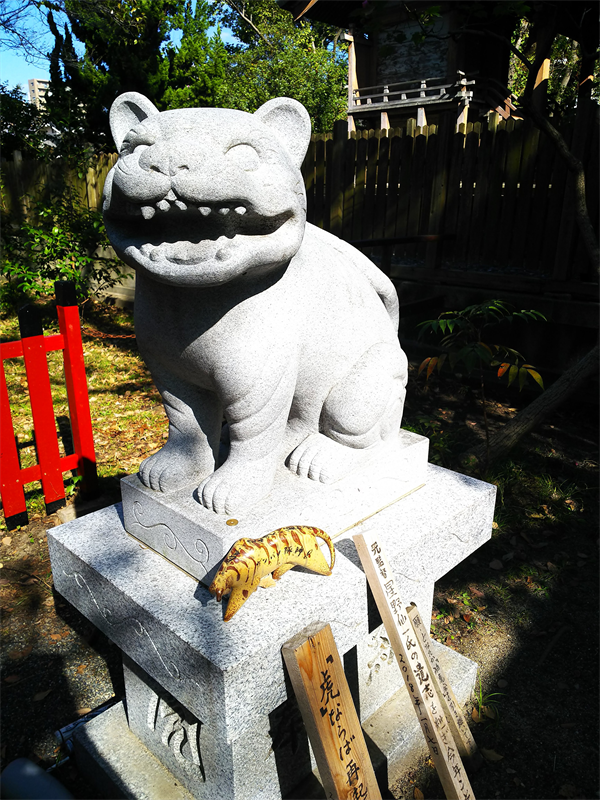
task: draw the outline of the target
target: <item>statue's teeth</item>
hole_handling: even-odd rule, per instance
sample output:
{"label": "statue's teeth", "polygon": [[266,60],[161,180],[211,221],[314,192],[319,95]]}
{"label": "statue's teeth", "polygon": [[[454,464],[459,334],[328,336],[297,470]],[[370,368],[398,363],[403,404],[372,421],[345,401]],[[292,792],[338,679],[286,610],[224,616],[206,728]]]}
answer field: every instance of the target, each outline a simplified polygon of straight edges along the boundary
{"label": "statue's teeth", "polygon": [[237,214],[242,215],[246,213],[247,209],[243,206],[239,206],[234,209]]}
{"label": "statue's teeth", "polygon": [[162,211],[162,212],[166,212],[170,210],[171,206],[170,204],[167,200],[163,199],[156,204],[158,209]]}
{"label": "statue's teeth", "polygon": [[176,200],[177,199],[175,194],[171,188],[165,198],[165,199],[170,201],[172,202]]}
{"label": "statue's teeth", "polygon": [[211,212],[211,208],[210,207],[200,206],[199,209],[200,213],[204,216],[208,216]]}
{"label": "statue's teeth", "polygon": [[230,212],[230,208],[226,207],[223,207],[218,209],[218,213],[222,215],[226,215]]}
{"label": "statue's teeth", "polygon": [[175,203],[176,207],[183,211],[187,210],[187,206],[184,202],[179,200],[175,200]]}
{"label": "statue's teeth", "polygon": [[154,208],[150,206],[142,206],[141,208],[141,212],[144,219],[149,220],[154,216],[156,212]]}

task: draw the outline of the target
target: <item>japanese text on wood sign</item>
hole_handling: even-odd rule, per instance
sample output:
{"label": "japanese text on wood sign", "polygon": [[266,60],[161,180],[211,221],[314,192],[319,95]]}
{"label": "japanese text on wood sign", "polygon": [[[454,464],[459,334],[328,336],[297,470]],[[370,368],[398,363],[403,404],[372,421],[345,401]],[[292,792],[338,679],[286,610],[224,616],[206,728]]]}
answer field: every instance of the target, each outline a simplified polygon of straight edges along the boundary
{"label": "japanese text on wood sign", "polygon": [[354,703],[330,626],[321,624],[306,630],[284,645],[282,651],[313,749],[327,798],[341,798],[349,800],[382,800]]}
{"label": "japanese text on wood sign", "polygon": [[405,603],[398,592],[392,572],[377,538],[372,535],[368,543],[365,536],[358,534],[353,537],[399,666],[411,698],[414,709],[447,797],[462,800],[473,800],[473,793],[447,719],[442,698],[438,696],[433,678],[429,673],[428,661],[424,655],[408,615]]}
{"label": "japanese text on wood sign", "polygon": [[[367,788],[363,784],[359,774],[363,770],[355,763],[352,751],[352,743],[355,739],[355,735],[350,735],[346,730],[344,716],[340,702],[335,702],[340,695],[339,690],[335,691],[334,683],[328,669],[320,672],[323,678],[320,688],[322,693],[321,700],[322,705],[319,710],[322,717],[327,717],[337,736],[339,757],[344,766],[346,773],[348,786],[352,788],[352,793],[347,796],[353,800],[365,799],[369,797]],[[331,653],[325,659],[328,664],[333,664],[333,657]]]}

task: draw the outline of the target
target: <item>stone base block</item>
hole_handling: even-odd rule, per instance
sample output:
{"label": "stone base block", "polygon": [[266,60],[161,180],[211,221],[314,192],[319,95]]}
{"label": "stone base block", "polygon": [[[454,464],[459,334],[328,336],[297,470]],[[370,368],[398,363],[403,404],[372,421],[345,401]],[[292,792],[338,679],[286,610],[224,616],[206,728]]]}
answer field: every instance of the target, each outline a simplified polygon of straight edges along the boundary
{"label": "stone base block", "polygon": [[123,798],[134,798],[140,800],[194,800],[181,784],[149,751],[129,729],[124,704],[118,703],[76,730],[73,737],[75,758],[80,770],[105,798],[112,800]]}
{"label": "stone base block", "polygon": [[397,441],[374,450],[373,458],[344,479],[332,484],[324,484],[294,475],[282,464],[276,476],[273,489],[269,496],[234,519],[206,510],[197,500],[197,487],[190,486],[169,494],[163,494],[144,487],[137,474],[128,476],[121,481],[125,530],[192,576],[209,586],[220,563],[236,540],[243,537],[259,538],[278,528],[291,525],[306,525],[321,528],[333,539],[423,485],[426,481],[428,442],[426,438],[407,431],[401,431]]}
{"label": "stone base block", "polygon": [[367,597],[365,576],[339,552],[332,576],[323,576],[297,568],[287,573],[273,588],[258,589],[229,623],[223,620],[226,602],[218,603],[208,589],[124,532],[120,506],[116,505],[53,529],[48,536],[55,588],[167,691],[198,718],[212,734],[228,741],[251,730],[287,698],[286,678],[281,653],[282,644],[308,625],[321,621],[330,623],[340,654],[344,654],[366,635]]}
{"label": "stone base block", "polygon": [[251,730],[231,740],[224,740],[211,732],[210,728],[170,696],[137,665],[125,656],[124,665],[127,717],[130,730],[197,800],[223,800],[263,798],[273,800],[279,799],[287,784],[295,785],[298,781],[296,769],[290,768],[287,774],[279,777],[268,716],[264,715]]}
{"label": "stone base block", "polygon": [[[406,733],[413,721],[412,709],[394,705],[401,678],[351,537],[375,525],[405,604],[415,601],[424,620],[430,617],[434,582],[490,538],[496,487],[429,464],[424,486],[336,537],[336,564],[332,576],[326,577],[295,568],[273,587],[256,591],[228,624],[223,621],[224,608],[211,596],[206,587],[131,536],[124,529],[121,508],[116,505],[53,529],[48,536],[55,588],[119,646],[132,662],[131,672],[161,690],[145,695],[141,687],[128,689],[135,731],[162,763],[174,771],[176,784],[194,788],[194,796],[203,800],[214,797],[202,787],[219,785],[219,800],[277,800],[312,773],[310,752],[281,656],[281,645],[308,626],[321,622],[331,626],[359,716],[373,749],[384,752],[391,768],[404,749]],[[471,690],[476,667],[457,658],[457,669]],[[200,739],[196,754],[189,744]]]}
{"label": "stone base block", "polygon": [[[202,723],[169,697],[131,662],[125,658],[127,709],[120,703],[80,728],[75,735],[75,753],[77,761],[107,798],[127,797],[136,800],[207,800],[237,798],[252,800],[277,800],[281,798],[309,800],[325,797],[316,768],[311,772],[307,765],[316,766],[297,706],[287,702],[265,727],[229,744],[218,745],[202,732]],[[374,768],[383,794],[420,757],[426,754],[427,748],[405,687],[401,686],[383,706],[363,723],[363,729]],[[467,702],[475,684],[477,665],[459,654],[435,642],[434,647],[461,706]],[[396,686],[402,682],[400,671],[396,668]],[[253,770],[248,768],[248,762],[255,762]],[[298,783],[299,773],[306,776]],[[304,774],[299,763],[305,764]]]}

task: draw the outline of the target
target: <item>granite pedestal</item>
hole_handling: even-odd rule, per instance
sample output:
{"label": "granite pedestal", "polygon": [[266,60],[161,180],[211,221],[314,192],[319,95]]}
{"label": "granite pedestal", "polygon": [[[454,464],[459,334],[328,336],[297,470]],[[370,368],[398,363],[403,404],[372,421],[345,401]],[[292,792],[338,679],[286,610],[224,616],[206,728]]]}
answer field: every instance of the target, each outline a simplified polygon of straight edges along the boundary
{"label": "granite pedestal", "polygon": [[276,529],[290,525],[309,525],[323,529],[334,540],[360,521],[366,519],[425,484],[429,441],[424,437],[402,429],[398,438],[376,450],[373,457],[346,477],[332,485],[299,477],[284,466],[284,454],[292,448],[285,441],[273,489],[267,498],[235,517],[217,514],[203,507],[197,500],[197,486],[193,484],[171,493],[163,494],[146,488],[137,475],[128,476],[121,481],[125,530],[208,586],[221,562],[235,541],[243,537],[258,538]]}
{"label": "granite pedestal", "polygon": [[[154,758],[157,786],[171,785],[173,797],[245,800],[280,798],[293,794],[312,773],[314,763],[280,654],[281,645],[311,623],[330,623],[374,761],[387,769],[389,781],[425,747],[404,688],[351,538],[352,534],[376,527],[406,602],[416,601],[425,620],[430,616],[434,582],[481,545],[490,537],[496,487],[428,464],[424,485],[337,535],[336,567],[328,578],[294,568],[273,588],[257,591],[228,624],[223,622],[224,609],[199,581],[126,533],[120,504],[49,531],[49,544],[56,589],[123,650],[126,685],[126,701],[88,723],[77,736],[78,757],[91,762],[106,782],[106,796],[165,797],[135,775],[138,764]],[[440,645],[440,655],[460,702],[466,702],[475,681],[476,665]],[[283,524],[319,524],[294,518]],[[139,760],[129,754],[132,747],[140,752]],[[234,525],[234,538],[244,535]]]}

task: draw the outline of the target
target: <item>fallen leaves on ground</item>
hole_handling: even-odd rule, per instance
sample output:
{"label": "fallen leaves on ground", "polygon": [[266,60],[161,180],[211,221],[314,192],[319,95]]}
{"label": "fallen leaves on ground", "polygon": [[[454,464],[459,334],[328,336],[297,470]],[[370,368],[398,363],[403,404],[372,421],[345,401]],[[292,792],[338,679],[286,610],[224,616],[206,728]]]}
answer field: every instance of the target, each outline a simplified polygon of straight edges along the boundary
{"label": "fallen leaves on ground", "polygon": [[481,754],[487,761],[492,762],[497,762],[503,760],[504,756],[498,753],[494,749],[481,748]]}
{"label": "fallen leaves on ground", "polygon": [[12,660],[18,660],[26,658],[31,653],[33,649],[32,644],[22,650],[18,650],[12,651],[8,653],[8,658]]}

